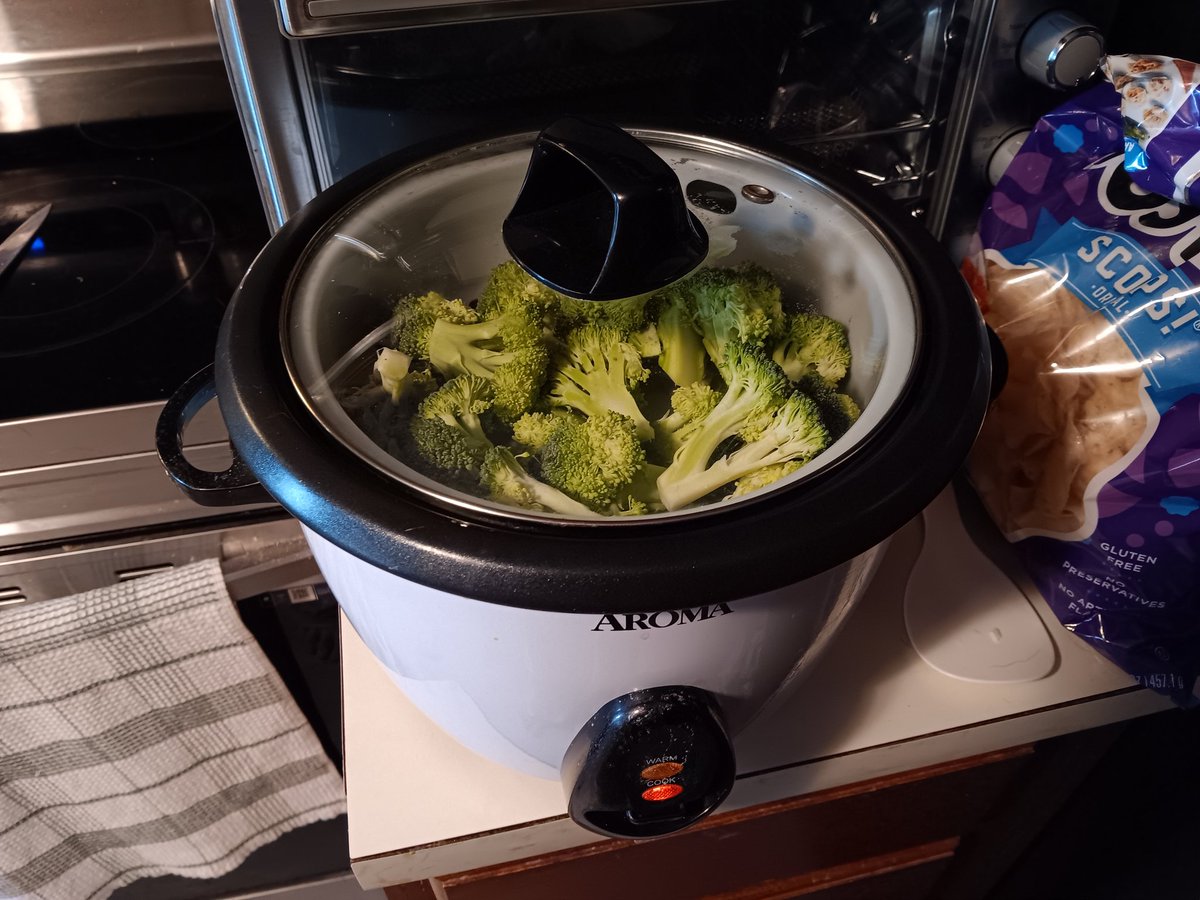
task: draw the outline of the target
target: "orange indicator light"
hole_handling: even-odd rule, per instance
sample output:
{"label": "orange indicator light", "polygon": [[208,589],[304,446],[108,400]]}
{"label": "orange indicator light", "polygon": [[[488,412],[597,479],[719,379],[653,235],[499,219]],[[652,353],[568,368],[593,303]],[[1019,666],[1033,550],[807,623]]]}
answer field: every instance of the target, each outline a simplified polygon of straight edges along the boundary
{"label": "orange indicator light", "polygon": [[653,764],[643,769],[640,773],[641,778],[648,781],[664,779],[672,777],[676,775],[684,769],[683,764],[672,761]]}
{"label": "orange indicator light", "polygon": [[648,801],[664,801],[675,797],[683,792],[683,786],[676,783],[669,783],[667,784],[662,784],[651,787],[642,792],[641,797]]}

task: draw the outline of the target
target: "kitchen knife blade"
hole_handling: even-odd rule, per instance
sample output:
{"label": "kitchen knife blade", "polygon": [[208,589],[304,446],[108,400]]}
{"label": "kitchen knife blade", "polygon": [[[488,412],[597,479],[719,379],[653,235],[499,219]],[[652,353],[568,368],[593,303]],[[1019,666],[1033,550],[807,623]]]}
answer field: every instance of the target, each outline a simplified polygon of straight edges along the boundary
{"label": "kitchen knife blade", "polygon": [[52,204],[46,204],[31,215],[0,244],[0,279],[4,276],[7,271],[18,259],[29,245],[51,211]]}

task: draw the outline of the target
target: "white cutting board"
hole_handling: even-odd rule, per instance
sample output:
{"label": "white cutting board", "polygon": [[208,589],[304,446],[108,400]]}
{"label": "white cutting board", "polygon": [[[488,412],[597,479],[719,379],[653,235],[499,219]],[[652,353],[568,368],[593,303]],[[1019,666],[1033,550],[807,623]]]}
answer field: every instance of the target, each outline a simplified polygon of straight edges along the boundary
{"label": "white cutting board", "polygon": [[907,584],[903,613],[911,645],[926,663],[946,675],[972,682],[1015,683],[1033,681],[1049,675],[1056,663],[1056,650],[1043,622],[1019,587],[980,550],[963,526],[951,485],[944,490],[923,513],[924,542]]}

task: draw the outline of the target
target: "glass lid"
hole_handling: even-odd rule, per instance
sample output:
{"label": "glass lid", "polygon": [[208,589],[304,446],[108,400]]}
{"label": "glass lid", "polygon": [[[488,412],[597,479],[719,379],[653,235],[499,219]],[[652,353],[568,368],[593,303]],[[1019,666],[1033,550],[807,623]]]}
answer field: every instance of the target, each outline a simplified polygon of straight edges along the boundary
{"label": "glass lid", "polygon": [[870,218],[815,174],[748,147],[680,132],[640,130],[631,132],[675,173],[691,214],[707,235],[706,257],[691,274],[641,295],[602,302],[568,298],[534,279],[511,259],[501,232],[525,180],[537,136],[531,133],[469,145],[397,171],[349,203],[309,244],[296,267],[282,311],[284,350],[291,377],[316,419],[359,458],[441,504],[513,518],[577,522],[614,527],[659,518],[710,515],[780,490],[802,490],[803,481],[840,460],[885,422],[906,387],[917,349],[917,299],[905,264]]}

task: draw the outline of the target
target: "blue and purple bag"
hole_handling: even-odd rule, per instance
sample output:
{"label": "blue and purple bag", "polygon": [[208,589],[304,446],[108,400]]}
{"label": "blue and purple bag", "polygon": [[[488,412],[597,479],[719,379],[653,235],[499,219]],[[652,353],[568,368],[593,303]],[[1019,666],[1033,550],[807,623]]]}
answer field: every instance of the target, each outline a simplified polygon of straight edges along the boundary
{"label": "blue and purple bag", "polygon": [[1009,379],[990,411],[969,463],[970,477],[992,517],[1016,547],[1043,596],[1065,626],[1148,686],[1187,706],[1199,705],[1200,642],[1200,204],[1200,169],[1200,109],[1194,64],[1160,57],[1111,56],[1106,67],[1109,81],[1089,89],[1041,119],[1001,179],[982,213],[974,248],[962,268],[1008,356]]}

